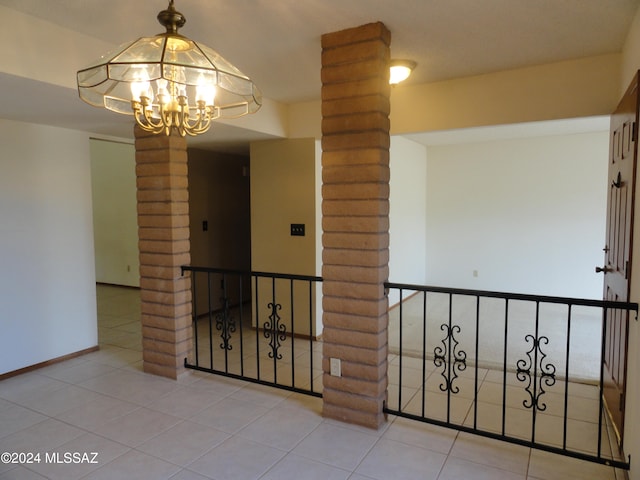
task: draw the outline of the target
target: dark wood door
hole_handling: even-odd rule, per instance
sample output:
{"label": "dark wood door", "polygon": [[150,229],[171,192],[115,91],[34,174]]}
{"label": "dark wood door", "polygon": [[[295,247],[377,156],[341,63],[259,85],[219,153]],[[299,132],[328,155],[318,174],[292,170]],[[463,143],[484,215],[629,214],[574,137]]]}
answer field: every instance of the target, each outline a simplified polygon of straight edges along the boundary
{"label": "dark wood door", "polygon": [[[605,253],[605,265],[595,270],[604,273],[604,299],[616,301],[628,301],[631,272],[636,158],[637,159],[638,74],[634,79],[611,118],[609,163],[608,174],[608,194],[607,227]],[[607,313],[604,358],[604,394],[606,403],[619,436],[619,441],[622,446],[624,418],[625,384],[627,364],[628,326],[628,312],[611,310]]]}

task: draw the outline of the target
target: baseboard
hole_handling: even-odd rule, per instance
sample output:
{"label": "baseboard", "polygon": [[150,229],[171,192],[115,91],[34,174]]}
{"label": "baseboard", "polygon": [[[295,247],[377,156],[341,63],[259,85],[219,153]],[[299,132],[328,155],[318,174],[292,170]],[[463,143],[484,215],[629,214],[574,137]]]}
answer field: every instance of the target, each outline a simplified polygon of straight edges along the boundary
{"label": "baseboard", "polygon": [[98,344],[96,346],[72,353],[66,355],[42,362],[16,370],[2,374],[0,374],[0,381],[12,377],[33,371],[77,357],[100,350]]}

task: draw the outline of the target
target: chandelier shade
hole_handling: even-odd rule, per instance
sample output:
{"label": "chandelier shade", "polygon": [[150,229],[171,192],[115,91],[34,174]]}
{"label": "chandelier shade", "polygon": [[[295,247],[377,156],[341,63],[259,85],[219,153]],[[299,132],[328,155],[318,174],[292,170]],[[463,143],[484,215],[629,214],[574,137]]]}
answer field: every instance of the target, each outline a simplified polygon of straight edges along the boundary
{"label": "chandelier shade", "polygon": [[103,107],[118,113],[134,115],[137,123],[145,130],[168,135],[173,127],[183,136],[204,133],[210,126],[211,121],[220,118],[235,118],[255,112],[262,106],[262,95],[254,82],[214,50],[177,33],[177,29],[185,23],[184,17],[176,11],[171,0],[168,9],[159,13],[158,18],[167,31],[152,37],[144,37],[122,45],[76,73],[80,98],[86,102],[97,107]]}

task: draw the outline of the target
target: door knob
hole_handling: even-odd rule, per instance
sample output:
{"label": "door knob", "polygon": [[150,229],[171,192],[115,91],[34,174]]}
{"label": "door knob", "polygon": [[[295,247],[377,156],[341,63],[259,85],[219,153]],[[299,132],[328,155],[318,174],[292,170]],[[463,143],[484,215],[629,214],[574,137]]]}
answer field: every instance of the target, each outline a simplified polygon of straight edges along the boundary
{"label": "door knob", "polygon": [[605,274],[614,270],[610,267],[606,266],[602,267],[595,267],[595,272],[598,273],[605,273]]}

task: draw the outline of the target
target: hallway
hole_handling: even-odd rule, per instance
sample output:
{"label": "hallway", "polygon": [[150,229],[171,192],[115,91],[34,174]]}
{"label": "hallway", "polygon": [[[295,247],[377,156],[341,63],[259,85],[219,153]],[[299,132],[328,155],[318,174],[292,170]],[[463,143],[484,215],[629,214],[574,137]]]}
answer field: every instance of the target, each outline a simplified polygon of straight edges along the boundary
{"label": "hallway", "polygon": [[[418,479],[434,480],[464,479],[485,480],[619,480],[625,475],[610,468],[390,416],[385,428],[375,431],[322,418],[320,399],[192,371],[177,382],[141,373],[138,290],[101,286],[97,287],[100,351],[0,381],[0,452],[41,453],[41,462],[26,465],[0,464],[0,480],[51,479],[248,480],[255,479],[382,480]],[[45,454],[53,452],[97,452],[96,464],[55,464],[45,462]]]}

